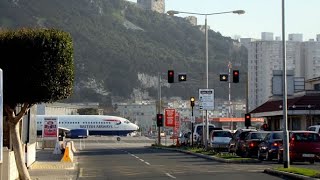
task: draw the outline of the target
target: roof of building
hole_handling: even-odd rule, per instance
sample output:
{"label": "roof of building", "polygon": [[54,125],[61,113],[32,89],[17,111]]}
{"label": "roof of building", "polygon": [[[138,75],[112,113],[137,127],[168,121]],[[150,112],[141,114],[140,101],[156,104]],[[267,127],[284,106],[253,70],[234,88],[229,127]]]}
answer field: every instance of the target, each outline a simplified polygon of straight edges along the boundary
{"label": "roof of building", "polygon": [[[302,96],[292,98],[287,100],[287,109],[292,110],[310,110],[308,109],[315,110],[320,110],[320,93],[316,93],[312,94],[306,94]],[[282,98],[281,100],[270,100],[250,112],[253,113],[260,113],[267,112],[278,111],[282,110],[283,102]]]}

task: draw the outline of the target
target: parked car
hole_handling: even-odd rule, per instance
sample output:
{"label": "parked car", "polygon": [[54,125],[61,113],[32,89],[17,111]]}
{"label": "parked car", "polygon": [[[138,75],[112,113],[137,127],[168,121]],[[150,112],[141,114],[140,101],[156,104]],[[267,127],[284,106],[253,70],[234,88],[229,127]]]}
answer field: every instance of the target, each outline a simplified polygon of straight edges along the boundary
{"label": "parked car", "polygon": [[[202,145],[202,141],[203,127],[205,125],[201,124],[196,124],[194,128],[194,132],[193,137],[194,135],[193,139],[194,137],[194,143],[198,145]],[[222,128],[218,127],[214,127],[216,126],[212,124],[208,124],[209,130],[209,135],[211,131],[214,130],[222,130]]]}
{"label": "parked car", "polygon": [[309,126],[307,130],[310,131],[316,132],[316,133],[320,134],[320,125],[312,125],[314,126]]}
{"label": "parked car", "polygon": [[[195,142],[200,139],[200,136],[202,136],[203,128],[205,125],[201,123],[202,124],[196,124],[194,127],[193,134],[194,142]],[[215,129],[216,128],[215,125],[211,124],[208,124],[209,130],[209,132]],[[220,129],[222,129],[221,127]]]}
{"label": "parked car", "polygon": [[[320,137],[318,133],[309,131],[291,131],[289,134],[289,148],[290,160],[291,164],[292,162],[303,161],[301,162],[307,161],[313,164],[315,161],[320,159]],[[279,149],[278,154],[278,162],[281,163],[283,162],[283,147],[282,145]]]}
{"label": "parked car", "polygon": [[190,143],[190,138],[191,132],[184,132],[183,134],[182,132],[179,138],[179,141],[181,145],[189,145]]}
{"label": "parked car", "polygon": [[239,148],[238,144],[242,141],[243,141],[246,135],[250,132],[253,132],[258,130],[252,129],[238,129],[233,135],[233,136],[229,143],[229,152],[231,153],[235,153],[237,152]]}
{"label": "parked car", "polygon": [[258,147],[258,159],[261,160],[265,159],[267,160],[271,160],[277,158],[278,151],[279,147],[280,146],[282,145],[283,137],[283,132],[281,131],[271,131],[273,132],[269,132],[264,139],[260,144]]}
{"label": "parked car", "polygon": [[254,132],[249,132],[246,136],[243,141],[240,141],[239,145],[238,143],[239,149],[237,152],[237,156],[238,155],[246,157],[257,156],[258,152],[258,147],[259,145],[263,140],[267,134],[269,132],[265,131],[258,131]]}
{"label": "parked car", "polygon": [[219,152],[224,151],[228,151],[229,147],[229,143],[232,138],[232,134],[230,130],[212,130],[210,134],[210,147],[214,149],[215,151]]}

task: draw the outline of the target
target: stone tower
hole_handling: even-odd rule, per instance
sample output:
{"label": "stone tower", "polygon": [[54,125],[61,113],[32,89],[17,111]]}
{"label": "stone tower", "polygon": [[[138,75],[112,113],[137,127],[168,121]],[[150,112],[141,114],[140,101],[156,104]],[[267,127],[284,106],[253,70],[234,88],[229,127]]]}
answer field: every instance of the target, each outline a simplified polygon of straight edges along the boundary
{"label": "stone tower", "polygon": [[138,6],[144,9],[149,10],[155,11],[161,13],[165,13],[165,0],[137,0],[137,2]]}

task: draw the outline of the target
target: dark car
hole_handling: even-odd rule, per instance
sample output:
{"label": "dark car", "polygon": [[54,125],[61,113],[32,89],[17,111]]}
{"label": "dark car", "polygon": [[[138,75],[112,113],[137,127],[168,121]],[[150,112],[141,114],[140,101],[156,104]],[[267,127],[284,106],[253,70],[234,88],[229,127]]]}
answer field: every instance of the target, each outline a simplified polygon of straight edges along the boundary
{"label": "dark car", "polygon": [[282,145],[283,137],[283,132],[281,131],[275,131],[268,133],[264,139],[260,144],[258,147],[258,159],[261,160],[265,159],[267,160],[271,160],[278,157],[277,156],[278,150],[280,145]]}
{"label": "dark car", "polygon": [[257,156],[258,152],[258,147],[260,143],[261,143],[267,134],[269,132],[265,131],[257,131],[255,132],[249,132],[244,139],[244,140],[239,143],[239,149],[237,155],[243,156],[246,157]]}
{"label": "dark car", "polygon": [[243,141],[246,136],[249,132],[258,131],[254,129],[239,129],[233,134],[232,138],[229,143],[229,152],[232,153],[237,153],[239,151],[239,147],[238,144]]}
{"label": "dark car", "polygon": [[[318,133],[309,131],[293,131],[289,133],[289,147],[290,161],[291,163],[295,161],[295,162],[299,161],[300,162],[308,161],[312,164],[317,160],[319,160],[320,156],[320,137]],[[278,162],[282,164],[283,158],[283,148],[282,145],[279,149],[278,154]]]}

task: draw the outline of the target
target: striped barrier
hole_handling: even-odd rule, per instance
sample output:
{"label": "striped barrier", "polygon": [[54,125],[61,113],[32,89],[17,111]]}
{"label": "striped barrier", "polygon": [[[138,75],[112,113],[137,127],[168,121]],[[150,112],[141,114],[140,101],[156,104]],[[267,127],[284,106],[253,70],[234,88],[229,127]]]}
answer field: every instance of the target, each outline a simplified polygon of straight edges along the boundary
{"label": "striped barrier", "polygon": [[72,149],[72,144],[71,142],[67,142],[67,144],[65,148],[64,154],[61,160],[61,162],[73,162],[74,158],[74,153]]}

